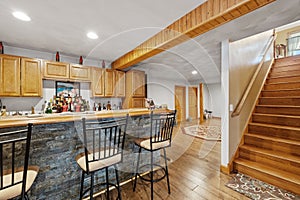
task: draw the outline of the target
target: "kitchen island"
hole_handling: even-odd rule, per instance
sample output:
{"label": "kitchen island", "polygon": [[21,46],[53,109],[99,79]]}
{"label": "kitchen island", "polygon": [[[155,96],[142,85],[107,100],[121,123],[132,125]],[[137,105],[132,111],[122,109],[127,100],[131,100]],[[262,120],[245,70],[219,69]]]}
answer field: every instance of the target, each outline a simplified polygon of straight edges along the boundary
{"label": "kitchen island", "polygon": [[[33,130],[31,144],[30,159],[29,164],[40,166],[40,170],[36,180],[29,192],[29,196],[31,200],[54,199],[75,199],[79,198],[80,183],[81,171],[75,160],[76,155],[83,152],[82,131],[81,119],[84,117],[90,119],[98,119],[103,120],[111,118],[124,116],[128,113],[130,117],[126,138],[123,163],[118,166],[121,182],[132,178],[137,153],[133,140],[137,137],[146,136],[145,126],[146,120],[142,120],[144,115],[151,113],[146,109],[129,109],[127,110],[105,111],[95,112],[73,113],[62,113],[58,114],[19,116],[1,118],[0,123],[0,133],[5,130],[14,130],[25,126],[29,123],[33,123]],[[98,181],[104,180],[103,173],[99,173],[94,180]],[[111,173],[111,180],[114,180],[114,173]],[[85,183],[88,183],[90,177],[86,177]],[[166,110],[159,110],[156,112],[166,112]]]}

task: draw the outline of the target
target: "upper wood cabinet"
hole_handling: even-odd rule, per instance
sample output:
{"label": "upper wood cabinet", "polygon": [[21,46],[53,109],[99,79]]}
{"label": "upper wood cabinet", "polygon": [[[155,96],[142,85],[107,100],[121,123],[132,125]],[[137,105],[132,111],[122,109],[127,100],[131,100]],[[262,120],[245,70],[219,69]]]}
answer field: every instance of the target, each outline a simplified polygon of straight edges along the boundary
{"label": "upper wood cabinet", "polygon": [[22,58],[21,61],[21,95],[24,96],[36,96],[38,97],[42,96],[42,82],[41,65],[41,61],[38,59]]}
{"label": "upper wood cabinet", "polygon": [[70,67],[70,79],[74,80],[87,81],[91,81],[90,78],[90,67],[80,65],[76,64],[71,64]]}
{"label": "upper wood cabinet", "polygon": [[20,62],[21,58],[16,56],[2,55],[0,55],[0,96],[20,96]]}
{"label": "upper wood cabinet", "polygon": [[116,71],[118,70],[114,71],[115,73],[115,96],[118,97],[125,97],[125,72],[121,71]]}
{"label": "upper wood cabinet", "polygon": [[104,97],[104,92],[105,82],[104,84],[105,76],[105,69],[94,67],[90,69],[91,73],[91,86],[92,96],[97,97]]}
{"label": "upper wood cabinet", "polygon": [[44,61],[43,64],[43,72],[44,78],[49,79],[59,79],[57,80],[64,79],[69,79],[69,63],[58,62],[50,61]]}
{"label": "upper wood cabinet", "polygon": [[114,70],[112,69],[105,69],[105,96],[108,97],[113,97],[114,95],[115,81]]}
{"label": "upper wood cabinet", "polygon": [[127,72],[126,73],[126,96],[137,97],[145,97],[145,71],[131,70]]}
{"label": "upper wood cabinet", "polygon": [[42,96],[42,86],[41,65],[41,61],[38,59],[23,58],[15,56],[4,55],[0,55],[1,64],[0,65],[0,74],[1,78],[0,83],[0,96],[9,96],[7,97],[18,96],[38,97]]}

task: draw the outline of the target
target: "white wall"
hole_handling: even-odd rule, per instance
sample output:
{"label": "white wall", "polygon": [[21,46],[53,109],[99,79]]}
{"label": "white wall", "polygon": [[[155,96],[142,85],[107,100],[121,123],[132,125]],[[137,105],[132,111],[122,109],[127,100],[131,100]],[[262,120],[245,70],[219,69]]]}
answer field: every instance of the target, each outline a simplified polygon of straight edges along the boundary
{"label": "white wall", "polygon": [[204,109],[206,109],[210,111],[212,111],[212,116],[215,117],[221,117],[222,109],[222,103],[223,99],[221,91],[221,83],[217,83],[215,84],[204,84],[203,86],[204,96],[204,100],[203,105],[204,103]]}

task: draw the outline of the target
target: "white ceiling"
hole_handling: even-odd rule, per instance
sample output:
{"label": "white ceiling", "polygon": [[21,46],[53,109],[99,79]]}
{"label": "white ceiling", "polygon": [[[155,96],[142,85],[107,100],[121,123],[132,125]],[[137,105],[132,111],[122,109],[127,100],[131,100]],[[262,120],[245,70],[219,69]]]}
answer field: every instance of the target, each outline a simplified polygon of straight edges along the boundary
{"label": "white ceiling", "polygon": [[[6,45],[54,53],[59,50],[62,54],[77,57],[81,55],[87,58],[112,61],[129,51],[156,33],[205,1],[206,0],[151,0],[140,0],[122,1],[112,0],[108,1],[100,0],[53,0],[49,1],[33,0],[22,1],[18,0],[0,0],[0,40]],[[139,64],[139,68],[147,71],[158,78],[173,79],[182,78],[192,83],[197,82],[216,83],[220,82],[221,54],[221,41],[228,39],[233,41],[283,25],[300,19],[299,9],[300,5],[300,0],[278,0],[273,3],[213,30],[151,58]],[[28,22],[19,21],[12,16],[13,11],[24,11],[31,17],[32,21]],[[92,40],[87,38],[86,33],[91,30],[96,31],[100,39]],[[196,76],[191,75],[191,71],[195,69],[199,72]]]}
{"label": "white ceiling", "polygon": [[[131,50],[150,37],[174,21],[204,2],[206,0],[150,0],[132,0],[128,1],[112,0],[50,0],[46,1],[36,0],[0,0],[0,25],[1,29],[0,34],[0,41],[3,41],[5,45],[20,47],[49,52],[54,52],[59,51],[63,54],[77,57],[82,56],[94,59],[104,59],[110,61],[114,60]],[[13,11],[22,11],[28,14],[32,20],[28,22],[19,21],[12,16]],[[96,40],[91,40],[86,37],[86,33],[91,30],[96,32],[100,37]]]}
{"label": "white ceiling", "polygon": [[[228,23],[218,28],[208,32],[184,43],[146,60],[139,64],[138,67],[148,72],[149,75],[158,78],[175,80],[173,79],[183,78],[193,84],[203,82],[208,84],[219,83],[221,80],[221,41],[228,39],[234,41],[259,33],[296,21],[300,19],[300,14],[299,10],[300,6],[300,0],[293,0],[289,1],[283,0],[277,0],[277,1]],[[198,75],[192,75],[192,70],[198,70]],[[179,73],[182,76],[178,76]]]}

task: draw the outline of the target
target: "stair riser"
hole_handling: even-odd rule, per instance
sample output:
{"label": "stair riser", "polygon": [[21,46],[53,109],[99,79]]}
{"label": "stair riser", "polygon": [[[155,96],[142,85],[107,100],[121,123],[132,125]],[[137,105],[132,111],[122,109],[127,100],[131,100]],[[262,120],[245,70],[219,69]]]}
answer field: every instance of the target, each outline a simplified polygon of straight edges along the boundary
{"label": "stair riser", "polygon": [[268,116],[253,115],[252,117],[252,121],[258,123],[263,123],[279,125],[289,126],[300,127],[300,120],[299,118],[287,117]]}
{"label": "stair riser", "polygon": [[271,78],[267,79],[267,83],[269,84],[270,83],[275,83],[290,82],[295,82],[299,81],[300,83],[300,76],[294,76],[292,77],[275,78]]}
{"label": "stair riser", "polygon": [[275,72],[273,73],[287,71],[300,70],[300,64],[296,64],[294,65],[290,65],[280,66],[276,66],[276,65],[272,68],[271,73]]}
{"label": "stair riser", "polygon": [[265,90],[273,90],[288,89],[300,88],[300,82],[290,82],[288,83],[269,84],[266,84],[264,87]]}
{"label": "stair riser", "polygon": [[276,73],[274,72],[269,74],[269,78],[279,77],[286,76],[290,76],[294,75],[295,76],[299,76],[300,74],[300,70],[296,70],[298,71],[291,71],[277,72]]}
{"label": "stair riser", "polygon": [[245,144],[252,145],[261,148],[263,148],[271,150],[278,151],[300,156],[300,146],[281,142],[265,140],[260,138],[254,137],[253,137],[250,135],[245,135],[244,141],[245,139]]}
{"label": "stair riser", "polygon": [[266,136],[271,136],[284,139],[299,140],[300,140],[299,135],[300,135],[300,131],[285,129],[274,128],[261,126],[257,125],[253,125],[249,124],[248,127],[248,132],[250,133],[254,133]]}
{"label": "stair riser", "polygon": [[300,63],[300,57],[298,56],[291,56],[293,57],[288,57],[281,59],[276,59],[275,61],[275,65],[279,65],[277,66],[284,65],[296,64]]}
{"label": "stair riser", "polygon": [[[264,154],[246,149],[243,149],[241,148],[239,153],[240,157],[245,159],[267,165],[268,166],[272,166],[285,171],[290,172],[297,174],[300,174],[300,164],[295,162],[293,162],[275,157],[273,156]],[[276,157],[276,152],[274,152],[274,153]]]}
{"label": "stair riser", "polygon": [[286,96],[284,97],[293,96],[300,96],[300,90],[292,90],[288,91],[262,91],[261,93],[262,97],[282,97]]}
{"label": "stair riser", "polygon": [[263,172],[253,169],[250,168],[246,166],[235,163],[234,166],[235,169],[242,173],[255,178],[263,181],[276,186],[287,190],[293,192],[297,194],[300,194],[299,185],[280,178],[272,175],[273,174],[267,174]]}
{"label": "stair riser", "polygon": [[300,106],[300,97],[298,98],[291,98],[285,97],[287,98],[260,98],[259,101],[259,105],[285,105]]}
{"label": "stair riser", "polygon": [[281,115],[279,114],[286,115],[298,115],[299,117],[300,113],[300,108],[288,107],[289,108],[283,107],[270,107],[256,106],[255,111],[257,113],[274,114],[276,114]]}

